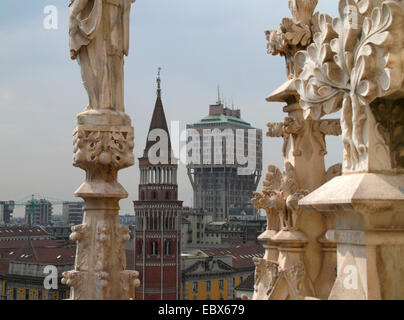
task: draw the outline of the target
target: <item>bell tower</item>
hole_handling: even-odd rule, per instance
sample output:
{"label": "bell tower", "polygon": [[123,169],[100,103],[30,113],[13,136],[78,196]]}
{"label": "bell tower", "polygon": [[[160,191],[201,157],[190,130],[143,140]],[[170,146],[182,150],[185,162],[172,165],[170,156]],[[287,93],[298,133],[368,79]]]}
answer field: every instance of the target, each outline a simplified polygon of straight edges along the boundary
{"label": "bell tower", "polygon": [[181,260],[180,218],[182,207],[182,201],[178,201],[177,170],[178,170],[177,159],[174,158],[166,119],[161,96],[161,81],[160,74],[161,68],[159,68],[157,80],[157,97],[146,143],[143,155],[139,160],[140,177],[138,201],[134,201],[134,207],[136,219],[135,243],[135,265],[140,274],[141,286],[135,290],[135,300],[179,300],[180,296],[181,270],[180,266]]}

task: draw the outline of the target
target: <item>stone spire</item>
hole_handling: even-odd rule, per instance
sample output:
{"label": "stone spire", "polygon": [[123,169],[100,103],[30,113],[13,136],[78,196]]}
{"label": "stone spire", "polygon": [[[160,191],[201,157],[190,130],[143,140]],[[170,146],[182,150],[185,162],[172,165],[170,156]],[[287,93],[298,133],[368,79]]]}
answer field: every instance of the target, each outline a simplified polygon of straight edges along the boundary
{"label": "stone spire", "polygon": [[[171,163],[172,153],[171,141],[163,105],[162,101],[161,92],[161,77],[160,79],[161,68],[158,69],[157,84],[157,96],[153,113],[152,118],[150,125],[143,156],[142,160],[149,160],[149,152],[151,148],[160,142],[160,146],[161,148],[157,155],[158,157],[162,157],[161,152],[168,153],[168,162],[162,164],[167,164]],[[166,137],[159,136],[162,134],[161,129],[166,133]]]}

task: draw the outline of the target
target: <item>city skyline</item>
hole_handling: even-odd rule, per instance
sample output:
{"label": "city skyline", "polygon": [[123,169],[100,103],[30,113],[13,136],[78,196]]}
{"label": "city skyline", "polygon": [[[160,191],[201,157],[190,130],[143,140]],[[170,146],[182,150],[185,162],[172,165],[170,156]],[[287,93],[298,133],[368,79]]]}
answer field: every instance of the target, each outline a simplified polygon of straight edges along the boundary
{"label": "city skyline", "polygon": [[[205,116],[210,105],[216,101],[218,83],[229,104],[233,100],[236,108],[240,108],[246,121],[265,132],[267,120],[280,121],[286,116],[277,105],[267,103],[264,98],[276,88],[284,77],[284,59],[267,55],[264,30],[277,28],[281,17],[289,15],[287,5],[274,7],[275,2],[214,0],[201,2],[178,0],[170,4],[162,0],[138,1],[132,9],[131,46],[130,58],[126,63],[126,79],[125,106],[135,128],[135,159],[139,158],[144,148],[156,94],[155,81],[157,68],[162,67],[162,93],[168,122],[179,121],[181,129]],[[18,200],[33,193],[65,200],[79,200],[72,195],[83,180],[84,172],[72,166],[72,133],[76,116],[87,105],[87,95],[81,84],[77,64],[69,58],[67,24],[67,4],[59,1],[39,1],[24,3],[6,0],[0,3],[0,35],[4,48],[0,54],[2,74],[0,78],[0,144],[3,149],[0,171],[0,200]],[[135,165],[120,174],[120,181],[129,193],[129,198],[121,201],[121,214],[133,213],[132,201],[136,199],[139,176],[137,159]],[[282,148],[282,139],[263,138],[264,164],[274,164],[282,168],[282,158],[279,153]],[[187,207],[192,205],[192,190],[184,165],[179,165],[179,197]],[[340,138],[327,138],[329,155],[326,159],[327,167],[342,161],[342,150]],[[44,9],[48,5],[54,5],[58,10],[58,30],[47,30],[43,27]],[[317,10],[335,15],[338,4],[320,0]],[[23,215],[23,210],[18,209],[13,216],[18,217]]]}

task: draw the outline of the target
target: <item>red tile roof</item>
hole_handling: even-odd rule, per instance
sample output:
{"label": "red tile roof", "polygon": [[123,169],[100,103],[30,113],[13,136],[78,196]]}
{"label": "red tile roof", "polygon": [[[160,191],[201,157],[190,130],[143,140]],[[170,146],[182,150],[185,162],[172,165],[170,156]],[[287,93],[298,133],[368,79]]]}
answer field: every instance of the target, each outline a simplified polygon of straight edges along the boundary
{"label": "red tile roof", "polygon": [[233,259],[233,268],[238,269],[253,269],[255,266],[253,259],[254,257],[263,258],[265,250],[262,245],[253,243],[244,244],[225,248],[215,248],[201,249],[201,251],[209,256],[214,256],[218,257],[223,256],[231,256]]}
{"label": "red tile roof", "polygon": [[2,238],[28,236],[36,236],[34,237],[43,236],[49,236],[51,235],[42,228],[44,227],[37,226],[30,228],[26,226],[3,226],[5,227],[0,227],[0,241],[1,239]]}
{"label": "red tile roof", "polygon": [[19,240],[15,241],[8,241],[0,242],[0,274],[8,274],[9,264],[11,261],[58,265],[74,264],[76,249],[75,245],[68,241],[42,240],[32,240],[30,245],[28,240]]}

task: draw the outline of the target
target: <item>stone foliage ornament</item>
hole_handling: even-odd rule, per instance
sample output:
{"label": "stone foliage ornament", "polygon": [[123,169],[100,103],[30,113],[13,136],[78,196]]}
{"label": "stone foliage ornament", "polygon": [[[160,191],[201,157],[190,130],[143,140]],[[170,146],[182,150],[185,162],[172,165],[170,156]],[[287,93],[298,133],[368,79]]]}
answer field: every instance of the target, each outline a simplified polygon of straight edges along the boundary
{"label": "stone foliage ornament", "polygon": [[289,0],[289,7],[294,18],[284,18],[278,30],[266,31],[267,41],[268,39],[267,50],[268,54],[285,56],[287,64],[287,73],[288,79],[292,79],[294,72],[294,56],[296,52],[303,49],[312,42],[310,41],[317,30],[317,15],[313,16],[313,13],[318,2],[318,0]]}
{"label": "stone foliage ornament", "polygon": [[271,165],[269,166],[265,181],[263,183],[264,187],[262,192],[257,192],[252,200],[253,205],[258,209],[266,209],[268,218],[270,221],[272,212],[278,215],[278,217],[280,226],[283,231],[294,231],[298,230],[298,220],[300,216],[300,210],[297,202],[309,193],[307,190],[299,190],[296,178],[296,170],[290,162],[286,162],[283,173],[276,167]]}
{"label": "stone foliage ornament", "polygon": [[[403,82],[403,36],[401,26],[404,16],[404,5],[402,1],[369,1],[341,0],[339,6],[339,17],[333,19],[324,13],[319,16],[319,30],[314,36],[314,42],[305,50],[298,52],[295,57],[296,88],[301,98],[300,103],[305,112],[305,116],[315,119],[342,109],[341,122],[344,147],[344,170],[349,171],[357,171],[370,169],[365,163],[369,158],[369,141],[374,140],[377,145],[377,152],[371,150],[376,170],[389,170],[395,166],[401,166],[401,159],[390,159],[390,148],[400,148],[382,134],[381,124],[373,118],[379,117],[378,106],[372,106],[372,102],[377,98],[387,97],[402,92]],[[365,131],[367,126],[371,126],[372,137]],[[393,112],[402,115],[402,106]],[[391,114],[393,106],[386,106]],[[401,132],[402,127],[396,131]]]}
{"label": "stone foliage ornament", "polygon": [[278,30],[266,31],[268,43],[267,48],[268,54],[285,56],[288,80],[266,98],[267,102],[279,102],[287,104],[282,110],[289,115],[281,123],[268,123],[267,137],[282,137],[284,141],[282,152],[285,159],[285,165],[282,173],[276,166],[269,165],[262,192],[255,193],[252,203],[258,209],[263,209],[267,214],[267,230],[257,239],[263,242],[266,254],[262,260],[256,260],[256,284],[253,300],[268,300],[303,299],[307,297],[323,298],[328,296],[335,278],[326,275],[335,269],[335,259],[330,258],[336,248],[324,238],[327,223],[320,213],[303,212],[299,203],[307,195],[333,177],[341,173],[337,164],[326,172],[324,158],[327,153],[326,136],[332,135],[337,136],[341,135],[342,131],[339,119],[325,119],[305,117],[300,102],[300,96],[296,89],[296,82],[302,71],[295,66],[297,53],[307,50],[312,44],[316,35],[320,30],[318,13],[313,14],[318,0],[289,0],[289,6],[293,18],[284,18]]}

